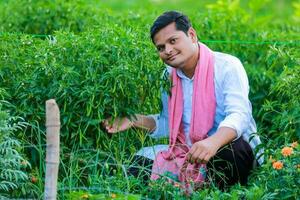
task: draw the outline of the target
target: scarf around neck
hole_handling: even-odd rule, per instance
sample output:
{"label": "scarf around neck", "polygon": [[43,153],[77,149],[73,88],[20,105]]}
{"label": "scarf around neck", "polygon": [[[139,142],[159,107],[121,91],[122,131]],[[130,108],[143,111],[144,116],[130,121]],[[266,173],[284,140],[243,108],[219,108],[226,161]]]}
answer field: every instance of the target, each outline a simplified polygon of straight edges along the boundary
{"label": "scarf around neck", "polygon": [[[169,146],[168,150],[159,152],[156,156],[152,169],[151,179],[155,180],[164,175],[174,180],[174,179],[186,184],[186,186],[191,184],[192,181],[195,184],[202,184],[205,180],[206,164],[193,164],[189,163],[187,155],[190,149],[190,147],[186,144],[186,140],[182,125],[183,105],[183,94],[181,80],[178,76],[175,67],[171,73],[172,86],[171,91],[171,95],[168,100],[169,122]],[[205,139],[209,130],[213,127],[216,105],[214,81],[214,59],[213,52],[205,45],[199,42],[199,55],[194,74],[191,121],[189,134],[192,144],[198,141]]]}

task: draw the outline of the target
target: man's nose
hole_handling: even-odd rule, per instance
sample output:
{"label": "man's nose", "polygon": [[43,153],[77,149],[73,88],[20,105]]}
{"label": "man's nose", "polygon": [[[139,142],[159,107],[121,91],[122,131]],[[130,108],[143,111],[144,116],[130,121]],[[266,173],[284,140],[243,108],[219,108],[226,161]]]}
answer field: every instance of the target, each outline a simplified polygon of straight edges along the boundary
{"label": "man's nose", "polygon": [[168,44],[166,44],[165,49],[165,53],[169,55],[170,54],[172,54],[173,48],[173,46]]}

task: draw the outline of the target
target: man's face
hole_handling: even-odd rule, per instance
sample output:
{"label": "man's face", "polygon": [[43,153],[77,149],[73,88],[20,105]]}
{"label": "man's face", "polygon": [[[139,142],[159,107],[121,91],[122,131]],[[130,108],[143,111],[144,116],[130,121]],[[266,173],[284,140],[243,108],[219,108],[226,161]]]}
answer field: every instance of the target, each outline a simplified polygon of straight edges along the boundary
{"label": "man's face", "polygon": [[160,57],[166,64],[175,68],[185,69],[188,65],[188,64],[191,59],[197,52],[198,45],[197,44],[197,39],[196,34],[193,28],[190,28],[187,35],[182,31],[176,29],[175,21],[165,27],[155,34],[154,39],[154,43],[158,51]]}

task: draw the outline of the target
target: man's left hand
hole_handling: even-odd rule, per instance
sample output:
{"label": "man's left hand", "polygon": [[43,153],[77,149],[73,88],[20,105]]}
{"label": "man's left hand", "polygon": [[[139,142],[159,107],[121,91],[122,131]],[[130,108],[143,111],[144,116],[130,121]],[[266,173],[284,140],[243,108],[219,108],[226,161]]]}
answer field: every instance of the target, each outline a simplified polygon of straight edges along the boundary
{"label": "man's left hand", "polygon": [[189,161],[192,163],[206,163],[217,153],[218,149],[231,142],[237,135],[235,130],[231,128],[227,127],[220,127],[216,133],[209,137],[203,140],[197,142],[193,144],[188,154]]}
{"label": "man's left hand", "polygon": [[216,144],[215,144],[208,139],[204,139],[193,144],[188,155],[190,163],[202,163],[206,164],[210,159],[212,157],[215,155],[218,149]]}

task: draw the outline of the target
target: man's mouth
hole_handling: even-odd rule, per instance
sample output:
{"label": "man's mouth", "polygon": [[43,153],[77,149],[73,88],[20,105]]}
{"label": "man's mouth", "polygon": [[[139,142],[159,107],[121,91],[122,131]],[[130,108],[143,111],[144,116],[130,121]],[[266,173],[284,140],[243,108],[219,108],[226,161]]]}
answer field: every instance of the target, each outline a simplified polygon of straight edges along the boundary
{"label": "man's mouth", "polygon": [[174,60],[175,58],[178,54],[175,54],[169,57],[168,58],[167,60],[170,61]]}

